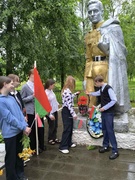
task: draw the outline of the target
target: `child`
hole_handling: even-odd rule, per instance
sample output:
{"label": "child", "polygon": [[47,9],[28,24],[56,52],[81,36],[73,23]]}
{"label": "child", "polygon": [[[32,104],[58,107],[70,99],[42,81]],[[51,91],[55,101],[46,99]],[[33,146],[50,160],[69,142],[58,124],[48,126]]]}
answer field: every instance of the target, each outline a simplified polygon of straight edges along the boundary
{"label": "child", "polygon": [[65,82],[64,86],[62,90],[62,118],[64,130],[63,129],[62,139],[60,144],[59,151],[65,154],[69,153],[69,148],[72,147],[76,147],[76,144],[73,144],[72,141],[73,122],[73,119],[77,119],[77,116],[74,110],[73,105],[73,98],[80,92],[77,92],[73,94],[71,93],[74,91],[75,87],[75,80],[72,76],[68,76]]}
{"label": "child", "polygon": [[18,76],[14,74],[9,74],[8,76],[13,82],[13,86],[12,91],[10,91],[9,95],[13,96],[17,102],[24,115],[26,120],[27,120],[26,114],[26,110],[24,106],[23,100],[22,100],[20,92],[15,89],[18,88],[19,84],[20,86],[20,81]]}
{"label": "child", "polygon": [[112,153],[109,157],[110,160],[116,159],[119,155],[117,145],[117,143],[114,131],[113,124],[114,119],[115,105],[117,101],[116,95],[115,95],[114,91],[111,86],[104,82],[104,78],[102,76],[98,75],[95,79],[95,86],[100,88],[98,91],[89,93],[87,92],[85,92],[91,96],[100,96],[101,98],[101,106],[99,109],[99,110],[101,113],[102,122],[103,140],[103,148],[102,146],[99,150],[99,153],[103,153],[108,152],[110,148],[109,147],[109,142],[111,143],[112,147]]}
{"label": "child", "polygon": [[23,160],[19,158],[18,153],[21,153],[23,148],[21,143],[20,141],[24,132],[27,135],[29,135],[31,131],[31,128],[29,128],[24,118],[23,114],[14,98],[9,95],[9,92],[12,90],[13,86],[13,81],[8,77],[4,76],[0,76],[0,124],[0,129],[2,129],[2,134],[4,139],[5,145],[6,154],[5,157],[6,179],[9,180],[27,180],[27,179],[24,175],[24,171]]}
{"label": "child", "polygon": [[61,140],[57,139],[57,135],[58,119],[58,107],[59,103],[57,101],[56,96],[53,91],[53,90],[55,86],[55,81],[52,79],[48,79],[45,84],[45,91],[48,97],[48,99],[52,108],[51,112],[50,112],[49,116],[46,116],[46,117],[48,121],[49,126],[48,135],[48,143],[52,145],[54,145],[56,143],[60,143],[60,141]]}
{"label": "child", "polygon": [[[28,119],[28,123],[31,128],[31,126],[35,118],[35,110],[34,93],[34,69],[31,69],[29,72],[29,78],[27,82],[23,86],[21,92],[21,96],[25,106]],[[39,153],[41,153],[46,150],[46,146],[44,144],[44,127],[39,127],[38,130],[39,149]],[[36,137],[35,122],[32,127],[32,130],[29,137],[30,137],[30,148],[33,150],[37,149],[36,148]],[[44,121],[42,117],[41,121],[42,120],[43,125],[44,125]]]}
{"label": "child", "polygon": [[[15,89],[18,88],[19,84],[20,86],[20,81],[18,76],[14,74],[9,74],[8,76],[13,82],[13,86],[12,91],[10,91],[9,95],[10,95],[15,98],[16,101],[18,105],[22,111],[25,117],[26,123],[27,121],[26,110],[24,106],[23,100],[22,100],[20,92]],[[24,168],[26,166],[26,162],[30,161],[30,159],[28,159],[24,161]]]}

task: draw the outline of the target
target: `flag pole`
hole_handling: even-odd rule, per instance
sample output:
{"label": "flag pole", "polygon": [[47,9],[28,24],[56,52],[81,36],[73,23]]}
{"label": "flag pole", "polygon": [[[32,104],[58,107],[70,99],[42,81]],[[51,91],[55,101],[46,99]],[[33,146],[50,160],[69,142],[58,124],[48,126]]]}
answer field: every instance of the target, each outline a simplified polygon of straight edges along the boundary
{"label": "flag pole", "polygon": [[32,128],[34,124],[35,120],[35,117],[32,123],[30,128]]}
{"label": "flag pole", "polygon": [[[37,121],[36,112],[36,108],[35,110],[35,121],[36,119],[35,123],[35,127],[36,139],[36,154],[39,155],[39,148],[38,145],[39,147],[38,134],[38,130]],[[34,68],[36,68],[37,67],[36,62],[35,60],[34,64]],[[34,87],[34,89],[35,89],[35,88]]]}
{"label": "flag pole", "polygon": [[38,132],[37,119],[36,114],[35,117],[36,120],[35,123],[35,128],[36,132],[35,130],[36,134],[36,154],[39,155],[39,150],[38,145],[39,147],[38,136]]}
{"label": "flag pole", "polygon": [[34,61],[34,68],[38,67],[36,65],[36,61]]}

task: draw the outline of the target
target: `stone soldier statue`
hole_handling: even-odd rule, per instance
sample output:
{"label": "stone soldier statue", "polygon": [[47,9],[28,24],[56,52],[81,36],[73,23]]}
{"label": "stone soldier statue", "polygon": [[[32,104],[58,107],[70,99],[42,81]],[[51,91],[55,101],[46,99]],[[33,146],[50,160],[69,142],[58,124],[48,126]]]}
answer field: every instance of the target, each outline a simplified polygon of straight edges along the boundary
{"label": "stone soldier statue", "polygon": [[[98,0],[91,0],[88,4],[88,16],[90,20],[92,23],[92,30],[85,35],[86,55],[86,61],[84,77],[84,83],[86,90],[86,91],[91,92],[95,91],[94,86],[94,79],[97,75],[101,75],[103,76],[105,80],[114,90],[116,94],[118,103],[116,107],[117,111],[121,113],[127,112],[130,108],[130,104],[128,88],[127,70],[127,66],[126,59],[127,51],[124,43],[123,34],[120,25],[119,21],[115,19],[108,19],[107,21],[103,21],[103,12],[104,12],[102,3]],[[90,97],[90,108],[92,105],[96,105],[96,101],[95,97]]]}

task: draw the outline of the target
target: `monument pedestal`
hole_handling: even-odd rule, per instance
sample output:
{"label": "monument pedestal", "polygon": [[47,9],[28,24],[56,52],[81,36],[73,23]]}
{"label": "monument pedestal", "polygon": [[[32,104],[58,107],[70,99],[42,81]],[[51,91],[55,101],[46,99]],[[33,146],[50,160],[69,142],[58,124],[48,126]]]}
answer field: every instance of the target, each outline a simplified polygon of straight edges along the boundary
{"label": "monument pedestal", "polygon": [[[117,141],[118,145],[118,148],[128,149],[135,150],[135,109],[131,109],[129,112],[122,115],[114,118],[114,128]],[[79,113],[77,116],[77,120],[74,120],[73,138],[73,142],[76,142],[77,144],[84,145],[91,145],[102,146],[102,144],[103,138],[101,137],[97,139],[91,137],[87,130],[87,117],[82,117]]]}
{"label": "monument pedestal", "polygon": [[83,116],[79,113],[77,114],[77,118],[78,119],[74,120],[73,127],[74,129],[83,131],[87,131],[87,116]]}
{"label": "monument pedestal", "polygon": [[128,132],[129,128],[128,129],[129,122],[128,117],[128,113],[124,113],[124,114],[115,115],[114,120],[114,128],[115,132],[121,133],[125,133]]}
{"label": "monument pedestal", "polygon": [[77,115],[77,120],[74,120],[73,125],[73,142],[76,142],[77,144],[84,145],[94,145],[101,146],[102,144],[102,138],[100,138],[96,139],[91,136],[90,135],[87,130],[87,116],[82,116],[79,112]]}

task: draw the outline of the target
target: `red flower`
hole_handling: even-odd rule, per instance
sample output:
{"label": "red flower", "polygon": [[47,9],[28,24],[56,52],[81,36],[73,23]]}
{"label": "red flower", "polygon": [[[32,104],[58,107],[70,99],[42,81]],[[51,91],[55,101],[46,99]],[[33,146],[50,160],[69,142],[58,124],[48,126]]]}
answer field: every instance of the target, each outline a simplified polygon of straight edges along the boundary
{"label": "red flower", "polygon": [[82,95],[79,99],[78,104],[78,106],[83,105],[83,106],[88,104],[87,99],[87,97],[83,96]]}

